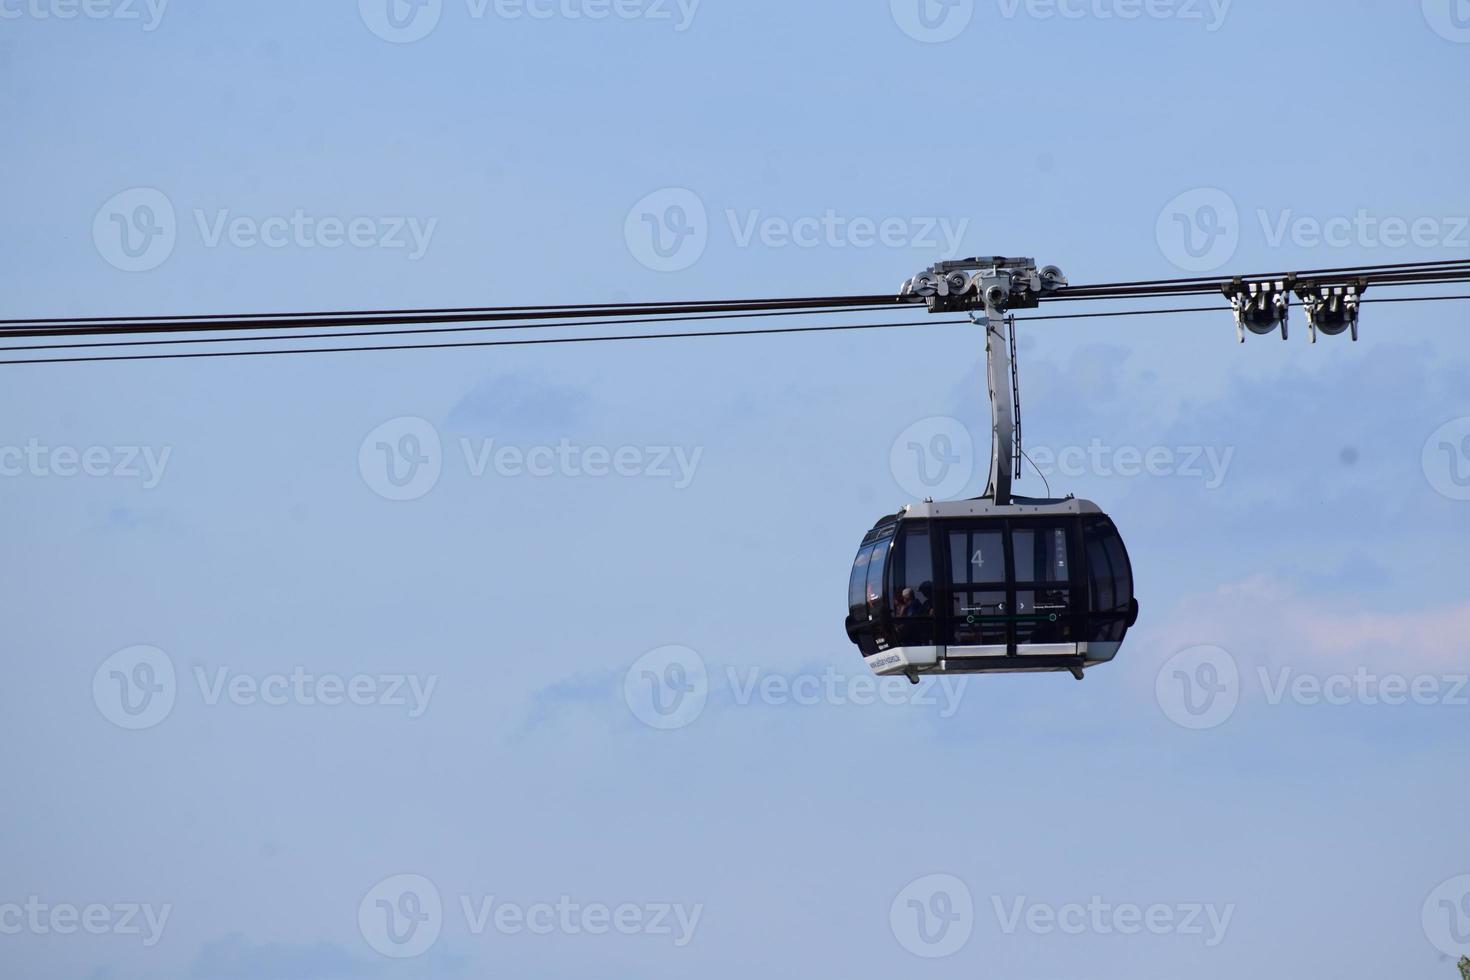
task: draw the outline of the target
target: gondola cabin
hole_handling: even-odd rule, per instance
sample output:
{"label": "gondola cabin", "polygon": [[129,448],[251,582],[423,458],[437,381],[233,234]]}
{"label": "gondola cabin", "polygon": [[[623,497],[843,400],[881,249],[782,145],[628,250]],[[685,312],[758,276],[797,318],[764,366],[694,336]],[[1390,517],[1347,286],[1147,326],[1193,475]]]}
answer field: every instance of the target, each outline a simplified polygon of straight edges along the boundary
{"label": "gondola cabin", "polygon": [[871,668],[879,675],[906,675],[915,682],[926,673],[1070,672],[1080,680],[1085,669],[1113,660],[1138,613],[1129,558],[1116,526],[1094,503],[1070,497],[1059,500],[1016,499],[999,507],[990,498],[914,505],[881,520],[864,538],[850,576],[847,633]]}

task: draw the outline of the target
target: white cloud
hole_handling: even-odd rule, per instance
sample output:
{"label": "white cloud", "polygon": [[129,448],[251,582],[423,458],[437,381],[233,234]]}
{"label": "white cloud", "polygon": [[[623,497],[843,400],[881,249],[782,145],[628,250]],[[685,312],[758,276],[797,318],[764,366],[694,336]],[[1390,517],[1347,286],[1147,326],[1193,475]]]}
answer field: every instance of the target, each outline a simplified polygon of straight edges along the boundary
{"label": "white cloud", "polygon": [[1272,575],[1259,575],[1221,587],[1213,592],[1185,597],[1151,633],[1162,640],[1162,657],[1189,646],[1208,643],[1222,645],[1243,662],[1262,666],[1291,665],[1299,669],[1342,671],[1360,667],[1400,673],[1470,669],[1470,602],[1430,608],[1388,611],[1365,608],[1360,600],[1305,594],[1292,582]]}

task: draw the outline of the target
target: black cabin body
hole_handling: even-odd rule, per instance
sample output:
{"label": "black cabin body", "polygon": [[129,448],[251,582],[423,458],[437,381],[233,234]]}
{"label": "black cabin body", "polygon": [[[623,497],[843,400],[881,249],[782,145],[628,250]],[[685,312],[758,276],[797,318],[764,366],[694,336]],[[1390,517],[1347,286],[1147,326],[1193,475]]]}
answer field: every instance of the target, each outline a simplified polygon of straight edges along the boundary
{"label": "black cabin body", "polygon": [[1071,497],[1059,500],[1015,499],[999,507],[990,498],[914,505],[879,521],[863,540],[850,577],[846,630],[870,667],[879,675],[906,675],[915,680],[924,673],[995,673],[1069,671],[1080,680],[1085,669],[1113,660],[1138,614],[1130,562],[1122,538],[1110,518],[1092,502]]}

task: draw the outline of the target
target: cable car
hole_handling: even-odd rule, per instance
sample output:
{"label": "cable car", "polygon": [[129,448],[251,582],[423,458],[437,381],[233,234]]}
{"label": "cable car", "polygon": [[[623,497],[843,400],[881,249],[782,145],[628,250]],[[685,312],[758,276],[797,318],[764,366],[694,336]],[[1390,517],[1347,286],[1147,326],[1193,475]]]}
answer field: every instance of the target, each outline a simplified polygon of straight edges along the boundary
{"label": "cable car", "polygon": [[1070,672],[1081,681],[1087,668],[1112,661],[1139,614],[1129,556],[1115,523],[1094,503],[1076,498],[1038,499],[1012,496],[1012,483],[1020,462],[1019,383],[1015,362],[1014,308],[1035,308],[1045,294],[1067,286],[1057,267],[1037,268],[1034,260],[997,257],[944,262],[906,282],[900,295],[925,299],[932,313],[974,309],[972,320],[985,328],[993,438],[989,484],[982,498],[952,502],[925,501],[880,520],[864,538],[850,574],[846,630],[871,669],[879,675],[905,675],[915,684],[924,673]]}
{"label": "cable car", "polygon": [[1113,660],[1138,615],[1130,561],[1122,538],[1112,520],[1090,501],[1077,499],[1045,500],[1019,497],[1002,506],[989,499],[913,505],[880,520],[864,538],[850,574],[847,631],[867,663],[878,675],[907,675],[913,680],[923,673],[1070,672],[1080,680],[1085,669]]}

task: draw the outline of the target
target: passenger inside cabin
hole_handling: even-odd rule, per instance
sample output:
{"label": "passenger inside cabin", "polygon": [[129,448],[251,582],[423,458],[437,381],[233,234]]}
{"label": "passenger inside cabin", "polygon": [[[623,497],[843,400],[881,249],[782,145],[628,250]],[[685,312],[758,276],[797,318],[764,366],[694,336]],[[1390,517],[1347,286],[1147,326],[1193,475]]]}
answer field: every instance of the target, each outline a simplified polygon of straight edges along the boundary
{"label": "passenger inside cabin", "polygon": [[920,585],[918,592],[921,600],[920,605],[920,615],[927,615],[931,613],[933,609],[933,586],[932,582],[925,582]]}

